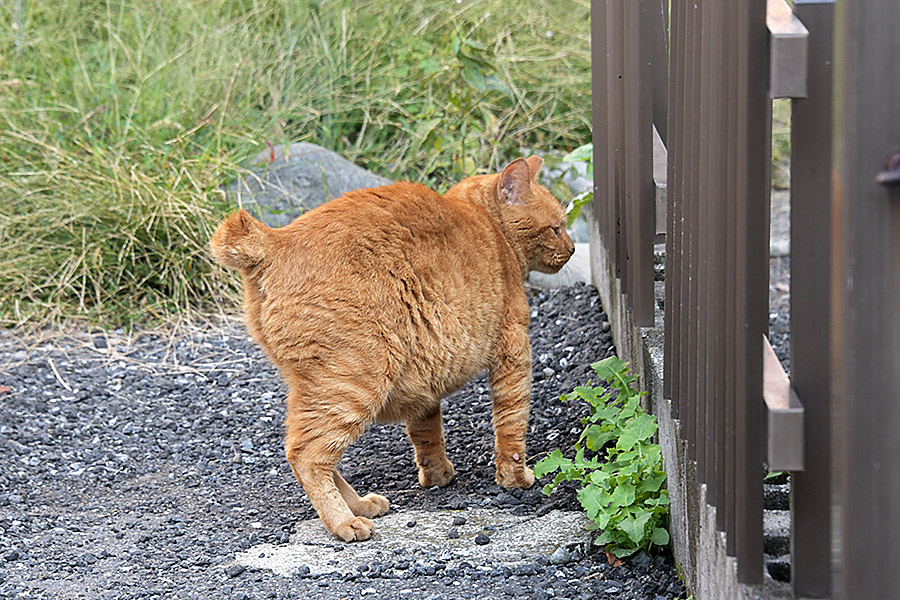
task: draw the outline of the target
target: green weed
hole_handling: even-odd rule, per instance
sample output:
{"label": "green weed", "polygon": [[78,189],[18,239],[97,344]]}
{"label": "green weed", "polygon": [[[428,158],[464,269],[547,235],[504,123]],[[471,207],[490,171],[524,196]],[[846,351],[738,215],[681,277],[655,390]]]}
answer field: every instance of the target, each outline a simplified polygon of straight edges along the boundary
{"label": "green weed", "polygon": [[590,415],[582,420],[586,427],[575,446],[575,458],[566,458],[558,448],[536,464],[534,470],[536,478],[556,472],[554,479],[543,488],[544,493],[550,495],[557,484],[563,481],[577,481],[582,485],[576,494],[592,523],[590,528],[602,531],[594,541],[619,558],[628,556],[640,550],[669,544],[669,534],[666,527],[669,510],[669,496],[665,488],[666,474],[662,469],[661,450],[652,440],[657,431],[656,417],[645,413],[640,406],[641,393],[631,386],[638,378],[628,374],[627,364],[613,356],[591,365],[597,374],[610,388],[582,386],[563,396],[563,402],[580,398],[590,404]]}

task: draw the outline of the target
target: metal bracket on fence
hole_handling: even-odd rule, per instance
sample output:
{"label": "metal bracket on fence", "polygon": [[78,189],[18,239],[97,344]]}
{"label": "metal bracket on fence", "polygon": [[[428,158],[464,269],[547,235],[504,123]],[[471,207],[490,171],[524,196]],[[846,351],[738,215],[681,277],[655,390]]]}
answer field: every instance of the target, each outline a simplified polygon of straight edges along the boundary
{"label": "metal bracket on fence", "polygon": [[766,19],[770,42],[770,97],[775,98],[805,98],[807,94],[807,43],[809,32],[800,20],[794,15],[790,6],[783,0],[767,0],[767,12]]}
{"label": "metal bracket on fence", "polygon": [[667,218],[667,150],[657,130],[656,124],[653,128],[653,143],[652,147],[653,163],[653,170],[655,210],[655,227],[654,244],[664,243],[666,234]]}
{"label": "metal bracket on fence", "polygon": [[769,469],[773,471],[804,471],[804,409],[800,401],[767,338],[764,335],[763,396],[767,409],[767,461]]}

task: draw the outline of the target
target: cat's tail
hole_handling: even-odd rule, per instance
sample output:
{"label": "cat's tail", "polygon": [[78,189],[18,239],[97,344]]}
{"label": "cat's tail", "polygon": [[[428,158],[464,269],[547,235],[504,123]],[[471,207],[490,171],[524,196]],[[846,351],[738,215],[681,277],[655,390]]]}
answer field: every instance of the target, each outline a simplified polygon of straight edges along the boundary
{"label": "cat's tail", "polygon": [[227,218],[224,222],[220,224],[210,241],[210,247],[214,258],[222,265],[233,269],[246,270],[252,269],[259,265],[265,258],[269,243],[271,232],[270,228],[251,216],[246,210],[241,209]]}

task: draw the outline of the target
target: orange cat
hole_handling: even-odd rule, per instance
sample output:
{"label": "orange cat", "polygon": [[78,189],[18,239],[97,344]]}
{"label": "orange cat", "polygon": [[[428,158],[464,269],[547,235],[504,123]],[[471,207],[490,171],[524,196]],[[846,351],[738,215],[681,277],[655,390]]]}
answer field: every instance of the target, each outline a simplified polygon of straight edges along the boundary
{"label": "orange cat", "polygon": [[421,486],[445,485],[454,478],[454,468],[445,455],[440,400],[480,372],[488,370],[493,397],[496,480],[503,488],[531,487],[535,477],[525,463],[525,443],[530,397],[531,356],[528,334],[529,310],[522,281],[530,269],[557,273],[575,250],[566,230],[564,208],[536,181],[542,159],[534,157],[512,161],[501,173],[467,178],[442,196],[419,184],[403,183],[352,192],[312,210],[282,229],[270,229],[241,209],[221,224],[210,242],[216,260],[243,273],[246,321],[253,336],[276,364],[288,385],[285,452],[294,472],[326,527],[345,541],[369,539],[375,518],[390,508],[386,497],[372,493],[360,498],[335,468],[345,450],[374,421],[404,421],[415,451]]}

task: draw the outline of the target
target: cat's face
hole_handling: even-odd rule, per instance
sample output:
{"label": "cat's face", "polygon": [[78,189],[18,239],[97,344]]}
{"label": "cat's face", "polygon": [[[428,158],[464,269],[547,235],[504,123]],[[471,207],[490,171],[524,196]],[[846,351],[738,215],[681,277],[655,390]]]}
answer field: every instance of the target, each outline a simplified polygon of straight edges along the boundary
{"label": "cat's face", "polygon": [[519,238],[525,253],[529,269],[545,273],[557,273],[575,252],[574,244],[566,230],[566,215],[562,206],[550,192],[537,181],[542,159],[533,155],[527,159],[517,159],[505,168],[498,179],[496,192],[501,204],[504,219]]}

